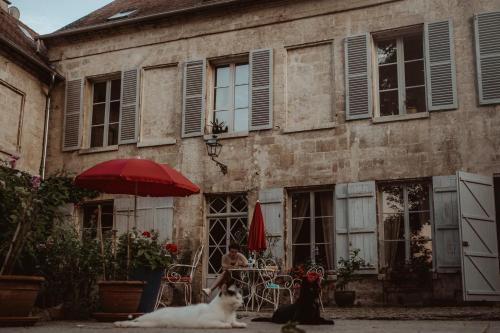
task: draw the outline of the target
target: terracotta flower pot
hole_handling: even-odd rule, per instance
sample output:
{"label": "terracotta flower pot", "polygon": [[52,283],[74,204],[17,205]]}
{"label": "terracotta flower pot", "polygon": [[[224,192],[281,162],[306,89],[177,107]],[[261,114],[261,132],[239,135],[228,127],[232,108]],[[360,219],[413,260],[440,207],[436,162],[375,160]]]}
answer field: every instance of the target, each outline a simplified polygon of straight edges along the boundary
{"label": "terracotta flower pot", "polygon": [[145,282],[141,281],[102,281],[98,283],[99,287],[99,293],[101,308],[102,312],[109,313],[136,313],[138,309],[139,304],[142,294]]}
{"label": "terracotta flower pot", "polygon": [[354,304],[355,298],[355,291],[347,291],[337,290],[334,292],[334,296],[336,304],[340,307],[351,306]]}
{"label": "terracotta flower pot", "polygon": [[0,278],[0,317],[28,317],[33,307],[42,284],[46,280],[42,277],[32,276],[1,275]]}

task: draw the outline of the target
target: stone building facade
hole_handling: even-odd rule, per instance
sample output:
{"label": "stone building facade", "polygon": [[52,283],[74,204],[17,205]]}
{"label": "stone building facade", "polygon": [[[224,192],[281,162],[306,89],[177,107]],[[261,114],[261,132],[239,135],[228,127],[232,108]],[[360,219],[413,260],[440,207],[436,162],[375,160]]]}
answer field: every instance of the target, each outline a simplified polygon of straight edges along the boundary
{"label": "stone building facade", "polygon": [[[498,264],[493,187],[497,193],[496,204],[498,212],[500,176],[500,42],[499,37],[500,1],[421,0],[293,1],[180,1],[179,8],[161,8],[160,2],[119,0],[61,30],[42,37],[49,50],[50,61],[66,79],[52,93],[48,162],[50,172],[63,169],[76,174],[99,162],[113,158],[142,157],[171,165],[201,187],[201,194],[186,198],[142,199],[142,227],[166,225],[163,235],[192,250],[205,245],[203,260],[196,277],[196,290],[210,283],[219,270],[220,257],[231,241],[243,241],[255,202],[261,200],[273,254],[285,269],[304,262],[319,262],[334,274],[337,260],[357,247],[367,264],[360,273],[363,278],[353,285],[362,304],[498,299]],[[475,236],[458,213],[458,196],[463,212],[473,195],[457,194],[457,171],[466,171],[458,183],[459,191],[476,186],[469,194],[485,189],[486,206],[470,204],[470,210],[482,206],[490,225],[477,228]],[[223,147],[218,159],[229,167],[225,176],[207,154],[205,141],[210,138],[214,119],[225,122],[218,138]],[[103,196],[99,202],[122,211],[131,209],[128,198]],[[423,276],[430,281],[422,285],[397,283],[416,280],[410,276]],[[469,242],[479,258],[463,251],[461,240]],[[84,225],[84,207],[76,213]],[[473,178],[480,173],[488,178]],[[492,268],[486,273],[481,266]]]}

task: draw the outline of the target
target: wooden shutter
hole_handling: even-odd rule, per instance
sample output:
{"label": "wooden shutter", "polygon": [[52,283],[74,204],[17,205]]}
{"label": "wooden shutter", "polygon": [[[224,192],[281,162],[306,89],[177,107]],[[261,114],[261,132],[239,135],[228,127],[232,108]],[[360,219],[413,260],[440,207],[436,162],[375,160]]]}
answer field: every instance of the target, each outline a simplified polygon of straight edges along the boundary
{"label": "wooden shutter", "polygon": [[[172,241],[173,233],[173,197],[138,197],[137,202],[137,213],[138,217],[137,224],[137,229],[140,231],[153,229],[159,231],[160,240],[168,240]],[[116,226],[117,234],[120,235],[127,231],[127,221],[129,225],[129,230],[132,230],[134,223],[134,202],[133,198],[119,198],[114,200],[114,207],[116,211]]]}
{"label": "wooden shutter", "polygon": [[453,28],[451,20],[431,23],[426,23],[424,28],[425,32],[424,36],[425,42],[425,58],[427,85],[427,97],[428,109],[431,111],[451,109],[455,109],[458,107],[456,81],[456,74],[454,54]]}
{"label": "wooden shutter", "polygon": [[82,121],[83,89],[83,79],[77,79],[66,82],[66,93],[64,121],[63,142],[63,151],[79,150],[81,143],[81,127]]}
{"label": "wooden shutter", "polygon": [[133,69],[122,72],[121,85],[121,102],[120,123],[119,144],[137,143],[138,131],[138,108],[139,95],[138,91],[139,85],[139,69]]}
{"label": "wooden shutter", "polygon": [[204,59],[199,61],[193,61],[185,63],[184,68],[183,91],[183,106],[182,129],[182,137],[188,137],[201,136],[204,132],[205,110],[205,63]]}
{"label": "wooden shutter", "polygon": [[480,104],[487,104],[500,103],[500,12],[490,12],[492,13],[477,14],[474,16],[475,36],[475,41],[478,83],[479,98]]}
{"label": "wooden shutter", "polygon": [[259,192],[259,202],[260,200],[266,232],[276,243],[272,249],[271,247],[271,252],[276,259],[281,260],[282,266],[285,262],[284,239],[284,222],[283,218],[284,214],[284,188],[273,188],[271,189],[264,189]]}
{"label": "wooden shutter", "polygon": [[370,118],[372,113],[372,100],[371,77],[370,44],[370,38],[369,34],[360,35],[349,37],[345,39],[345,52],[346,108],[346,120]]}
{"label": "wooden shutter", "polygon": [[250,130],[271,129],[273,121],[272,111],[273,107],[273,86],[272,82],[273,72],[273,54],[272,49],[262,49],[260,50],[254,50],[250,52],[250,110],[249,114]]}
{"label": "wooden shutter", "polygon": [[482,176],[458,171],[458,196],[460,223],[460,234],[462,243],[461,255],[463,290],[464,301],[500,301],[500,276],[498,262],[498,251],[493,181],[493,177]]}
{"label": "wooden shutter", "polygon": [[335,189],[336,245],[336,260],[349,257],[349,252],[355,249],[360,249],[360,257],[364,259],[369,266],[363,269],[360,273],[376,273],[378,270],[377,237],[375,182],[373,181],[344,184],[337,184]]}
{"label": "wooden shutter", "polygon": [[434,236],[436,267],[437,271],[441,273],[459,272],[460,268],[460,246],[459,227],[456,176],[451,176],[437,176],[433,177],[433,193],[434,227]]}

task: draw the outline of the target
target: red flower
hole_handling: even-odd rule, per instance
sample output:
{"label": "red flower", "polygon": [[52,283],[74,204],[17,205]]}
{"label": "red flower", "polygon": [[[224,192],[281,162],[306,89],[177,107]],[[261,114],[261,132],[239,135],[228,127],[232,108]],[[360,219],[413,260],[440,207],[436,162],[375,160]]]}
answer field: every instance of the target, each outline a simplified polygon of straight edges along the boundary
{"label": "red flower", "polygon": [[142,237],[143,236],[147,238],[150,238],[151,237],[151,233],[147,231],[145,231],[142,233]]}
{"label": "red flower", "polygon": [[173,253],[178,251],[177,245],[174,243],[168,243],[165,245],[165,249],[170,252]]}
{"label": "red flower", "polygon": [[308,272],[306,275],[307,278],[309,282],[313,282],[319,279],[321,275],[316,272]]}

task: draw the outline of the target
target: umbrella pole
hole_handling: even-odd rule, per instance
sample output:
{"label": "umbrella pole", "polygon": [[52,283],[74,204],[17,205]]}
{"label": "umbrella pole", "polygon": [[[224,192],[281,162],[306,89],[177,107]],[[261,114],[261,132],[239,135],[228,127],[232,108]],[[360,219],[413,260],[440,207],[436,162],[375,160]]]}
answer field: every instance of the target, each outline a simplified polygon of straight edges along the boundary
{"label": "umbrella pole", "polygon": [[130,220],[130,208],[128,208],[127,211],[127,260],[126,271],[127,279],[128,281],[128,277],[130,262],[130,234],[129,230]]}
{"label": "umbrella pole", "polygon": [[[100,244],[101,254],[104,258],[104,243],[102,231],[102,207],[100,203],[98,206],[98,210],[97,231]],[[104,280],[106,280],[106,265],[104,261],[103,262],[103,270]]]}

